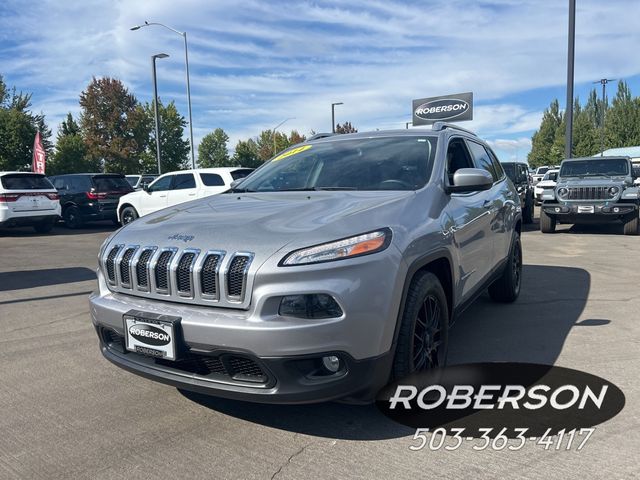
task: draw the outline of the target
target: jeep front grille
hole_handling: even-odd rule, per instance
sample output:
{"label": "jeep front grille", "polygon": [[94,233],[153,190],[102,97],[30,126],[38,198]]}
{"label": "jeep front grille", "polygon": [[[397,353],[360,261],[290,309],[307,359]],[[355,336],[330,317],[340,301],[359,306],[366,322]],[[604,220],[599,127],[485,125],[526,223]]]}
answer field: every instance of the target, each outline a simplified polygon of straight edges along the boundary
{"label": "jeep front grille", "polygon": [[235,252],[231,256],[220,250],[201,251],[196,249],[180,249],[172,247],[129,245],[116,245],[107,251],[101,259],[101,265],[111,291],[144,297],[203,305],[213,305],[232,308],[248,308],[250,300],[249,289],[249,272],[254,255],[250,252]]}
{"label": "jeep front grille", "polygon": [[588,186],[586,187],[569,187],[566,197],[567,200],[612,200],[616,195],[612,195],[608,192],[610,187],[602,186]]}

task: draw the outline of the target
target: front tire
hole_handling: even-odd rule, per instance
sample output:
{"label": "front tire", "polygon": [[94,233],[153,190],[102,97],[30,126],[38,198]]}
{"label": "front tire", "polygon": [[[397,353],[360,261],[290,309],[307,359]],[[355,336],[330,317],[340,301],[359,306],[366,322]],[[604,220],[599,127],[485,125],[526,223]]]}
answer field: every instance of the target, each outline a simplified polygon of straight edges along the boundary
{"label": "front tire", "polygon": [[414,372],[427,370],[445,365],[448,346],[448,331],[449,315],[447,299],[443,288],[437,276],[430,272],[426,271],[417,274],[411,283],[402,315],[396,350],[392,370],[394,378],[402,378]]}
{"label": "front tire", "polygon": [[540,213],[540,231],[543,233],[554,233],[555,231],[557,222],[556,219],[550,216],[541,208]]}
{"label": "front tire", "polygon": [[66,226],[71,229],[76,229],[81,227],[84,223],[81,216],[80,211],[76,206],[72,206],[65,209],[63,213],[63,218]]}
{"label": "front tire", "polygon": [[139,216],[138,213],[135,208],[131,206],[128,206],[123,209],[120,217],[121,219],[121,224],[124,225],[130,223],[140,217]]}
{"label": "front tire", "polygon": [[639,217],[636,213],[632,218],[625,222],[624,227],[624,234],[627,235],[638,235],[639,233]]}
{"label": "front tire", "polygon": [[501,275],[489,288],[488,292],[493,301],[504,303],[513,303],[518,297],[521,289],[522,273],[522,252],[520,239],[519,235],[515,234],[514,235],[507,262]]}

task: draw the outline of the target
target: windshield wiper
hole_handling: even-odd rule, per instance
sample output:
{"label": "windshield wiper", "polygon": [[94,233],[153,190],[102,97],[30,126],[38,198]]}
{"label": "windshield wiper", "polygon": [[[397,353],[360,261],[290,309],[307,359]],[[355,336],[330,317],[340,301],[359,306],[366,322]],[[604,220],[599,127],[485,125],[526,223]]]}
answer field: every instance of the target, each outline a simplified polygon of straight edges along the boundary
{"label": "windshield wiper", "polygon": [[224,193],[248,193],[255,192],[254,190],[243,188],[232,188],[228,190]]}

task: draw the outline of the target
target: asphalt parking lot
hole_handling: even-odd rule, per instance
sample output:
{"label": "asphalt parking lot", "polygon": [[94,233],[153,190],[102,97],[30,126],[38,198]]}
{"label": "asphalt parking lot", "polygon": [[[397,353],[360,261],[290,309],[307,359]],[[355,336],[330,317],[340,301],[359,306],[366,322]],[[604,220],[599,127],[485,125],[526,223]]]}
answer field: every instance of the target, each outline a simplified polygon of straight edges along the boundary
{"label": "asphalt parking lot", "polygon": [[598,375],[618,385],[626,396],[626,406],[619,415],[598,427],[583,451],[555,451],[528,444],[520,451],[474,451],[468,443],[453,451],[410,451],[414,431],[386,419],[374,406],[360,407],[333,403],[307,406],[265,406],[185,394],[118,369],[102,358],[88,314],[88,296],[93,288],[99,243],[114,229],[105,225],[71,231],[59,226],[52,235],[36,235],[29,229],[0,230],[0,478],[97,478],[239,478],[243,479],[374,478],[638,478],[637,448],[640,443],[640,389],[636,380],[640,365],[640,304],[639,237],[622,236],[622,227],[561,227],[555,235],[543,235],[534,227],[523,233],[525,289],[516,304],[500,306],[483,297],[463,315],[451,332],[449,363],[488,361],[518,361],[552,363]]}

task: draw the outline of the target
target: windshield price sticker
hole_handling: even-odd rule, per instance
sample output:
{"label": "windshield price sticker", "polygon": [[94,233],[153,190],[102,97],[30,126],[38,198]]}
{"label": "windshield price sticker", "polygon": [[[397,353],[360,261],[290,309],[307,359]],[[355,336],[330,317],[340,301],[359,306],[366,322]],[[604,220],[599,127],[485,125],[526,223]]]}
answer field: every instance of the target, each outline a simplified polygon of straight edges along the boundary
{"label": "windshield price sticker", "polygon": [[307,145],[299,147],[286,151],[272,159],[272,162],[278,161],[300,153],[310,149],[312,148],[312,145]]}

